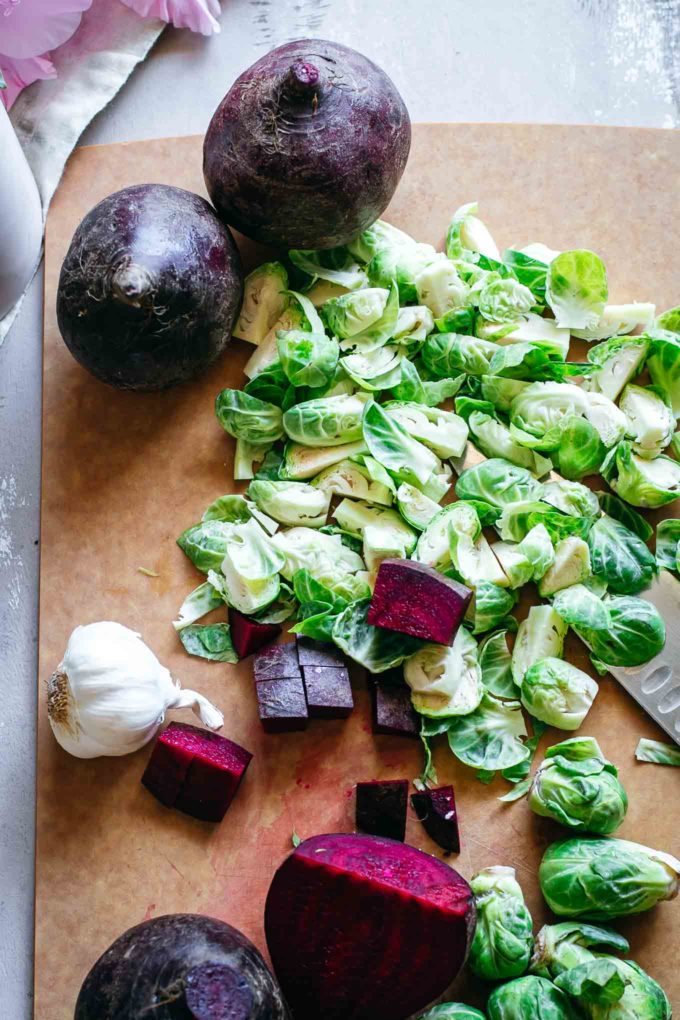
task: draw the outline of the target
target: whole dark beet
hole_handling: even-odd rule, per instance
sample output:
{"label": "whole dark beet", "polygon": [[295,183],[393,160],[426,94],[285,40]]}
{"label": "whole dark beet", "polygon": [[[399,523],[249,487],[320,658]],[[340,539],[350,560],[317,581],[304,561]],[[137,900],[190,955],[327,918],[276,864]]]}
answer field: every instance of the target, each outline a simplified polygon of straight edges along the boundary
{"label": "whole dark beet", "polygon": [[145,184],[126,188],[105,198],[86,215],[75,232],[62,266],[57,297],[57,319],[63,339],[76,360],[100,380],[121,389],[144,390],[162,389],[193,377],[212,363],[227,345],[242,296],[243,276],[239,255],[230,232],[203,198],[185,190],[161,184]]}
{"label": "whole dark beet", "polygon": [[257,241],[284,248],[321,249],[346,244],[379,217],[390,201],[406,165],[412,136],[406,105],[388,76],[375,63],[348,47],[321,39],[298,40],[278,47],[260,59],[237,79],[212,117],[204,142],[204,175],[209,194],[223,220]]}

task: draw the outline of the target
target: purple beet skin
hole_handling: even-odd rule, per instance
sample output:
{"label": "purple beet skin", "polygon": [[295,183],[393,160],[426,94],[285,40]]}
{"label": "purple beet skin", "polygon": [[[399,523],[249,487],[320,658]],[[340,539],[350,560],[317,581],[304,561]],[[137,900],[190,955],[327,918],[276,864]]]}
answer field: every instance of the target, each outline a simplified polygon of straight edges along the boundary
{"label": "purple beet skin", "polygon": [[346,667],[308,666],[303,665],[302,670],[308,708],[310,718],[346,718],[351,712],[354,706],[349,674]]}
{"label": "purple beet skin", "polygon": [[274,641],[281,632],[281,626],[277,624],[265,624],[248,617],[234,609],[230,609],[229,614],[230,631],[233,645],[236,652],[240,659],[246,658],[264,646]]}
{"label": "purple beet skin", "polygon": [[245,976],[226,964],[207,963],[192,968],[186,974],[184,995],[192,1020],[249,1020],[253,1012],[253,992]]}
{"label": "purple beet skin", "polygon": [[301,677],[288,677],[257,682],[256,687],[260,718],[265,731],[275,733],[304,730],[307,726],[309,718],[303,682]]}
{"label": "purple beet skin", "polygon": [[142,778],[143,785],[165,806],[172,807],[201,820],[215,822],[221,821],[234,797],[252,758],[250,752],[218,734],[183,723],[172,723],[158,738]]}
{"label": "purple beet skin", "polygon": [[446,786],[435,789],[429,789],[411,795],[411,802],[416,814],[429,836],[441,847],[448,852],[460,853],[460,839],[454,791],[452,786]]}
{"label": "purple beet skin", "polygon": [[317,641],[296,635],[296,643],[299,663],[301,667],[310,666],[323,666],[339,668],[347,666],[347,659],[336,645],[326,642]]}
{"label": "purple beet skin", "polygon": [[372,835],[394,839],[403,842],[405,837],[407,810],[408,780],[386,780],[357,783],[356,790],[356,830]]}
{"label": "purple beet skin", "polygon": [[435,570],[418,562],[398,559],[387,559],[380,564],[368,616],[368,623],[376,626],[421,638],[434,643],[451,644],[462,622],[473,595],[471,590],[452,579],[444,577]]}
{"label": "purple beet skin", "polygon": [[418,737],[420,732],[419,718],[412,705],[410,691],[406,685],[398,686],[390,684],[374,683],[372,687],[373,732],[377,734],[413,737]]}
{"label": "purple beet skin", "polygon": [[301,679],[301,673],[298,658],[296,644],[290,643],[270,645],[260,650],[254,660],[254,676],[256,683],[285,678],[296,678]]}
{"label": "purple beet skin", "polygon": [[220,216],[247,236],[265,244],[282,248],[320,249],[345,245],[376,220],[387,206],[402,175],[409,154],[411,131],[407,109],[390,78],[374,63],[348,47],[321,39],[302,39],[282,45],[259,59],[237,79],[213,115],[205,138],[203,167],[207,190]]}

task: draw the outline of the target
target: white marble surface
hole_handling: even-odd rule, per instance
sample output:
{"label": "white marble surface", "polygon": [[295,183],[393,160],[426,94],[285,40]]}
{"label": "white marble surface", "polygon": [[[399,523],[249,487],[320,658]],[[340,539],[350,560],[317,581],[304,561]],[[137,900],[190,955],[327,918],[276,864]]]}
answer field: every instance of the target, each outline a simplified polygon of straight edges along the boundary
{"label": "white marble surface", "polygon": [[[82,139],[87,144],[203,132],[214,109],[236,75],[271,47],[292,38],[316,34],[357,47],[387,69],[405,98],[413,120],[549,122],[640,125],[669,128],[680,127],[680,0],[388,0],[225,0],[221,35],[208,40],[169,30],[109,108],[100,115]],[[18,320],[0,352],[0,802],[0,1018],[22,1020],[32,1015],[33,844],[34,840],[34,724],[36,693],[37,593],[39,538],[42,278],[37,277]]]}

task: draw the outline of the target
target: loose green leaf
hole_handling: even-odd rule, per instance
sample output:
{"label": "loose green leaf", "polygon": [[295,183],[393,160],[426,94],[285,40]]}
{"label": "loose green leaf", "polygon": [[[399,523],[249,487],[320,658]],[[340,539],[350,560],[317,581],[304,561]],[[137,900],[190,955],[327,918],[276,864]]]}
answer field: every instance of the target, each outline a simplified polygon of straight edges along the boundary
{"label": "loose green leaf", "polygon": [[635,756],[638,761],[678,767],[680,764],[680,750],[677,746],[654,740],[647,738],[641,738],[636,748]]}
{"label": "loose green leaf", "polygon": [[238,657],[232,643],[228,623],[219,623],[208,625],[189,624],[179,631],[179,636],[186,651],[192,655],[214,661],[234,663],[238,662]]}

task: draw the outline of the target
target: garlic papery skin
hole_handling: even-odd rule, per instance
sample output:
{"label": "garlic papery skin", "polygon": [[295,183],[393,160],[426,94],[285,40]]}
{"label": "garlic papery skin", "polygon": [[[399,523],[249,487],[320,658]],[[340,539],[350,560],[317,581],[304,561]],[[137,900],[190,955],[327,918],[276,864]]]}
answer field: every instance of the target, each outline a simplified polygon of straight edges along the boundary
{"label": "garlic papery skin", "polygon": [[120,756],[137,750],[154,737],[164,720],[167,709],[191,707],[207,727],[216,731],[223,725],[223,714],[203,696],[191,690],[183,690],[143,641],[139,634],[118,623],[105,621],[77,627],[71,635],[62,661],[48,683],[48,718],[55,737],[64,750],[77,757]]}

